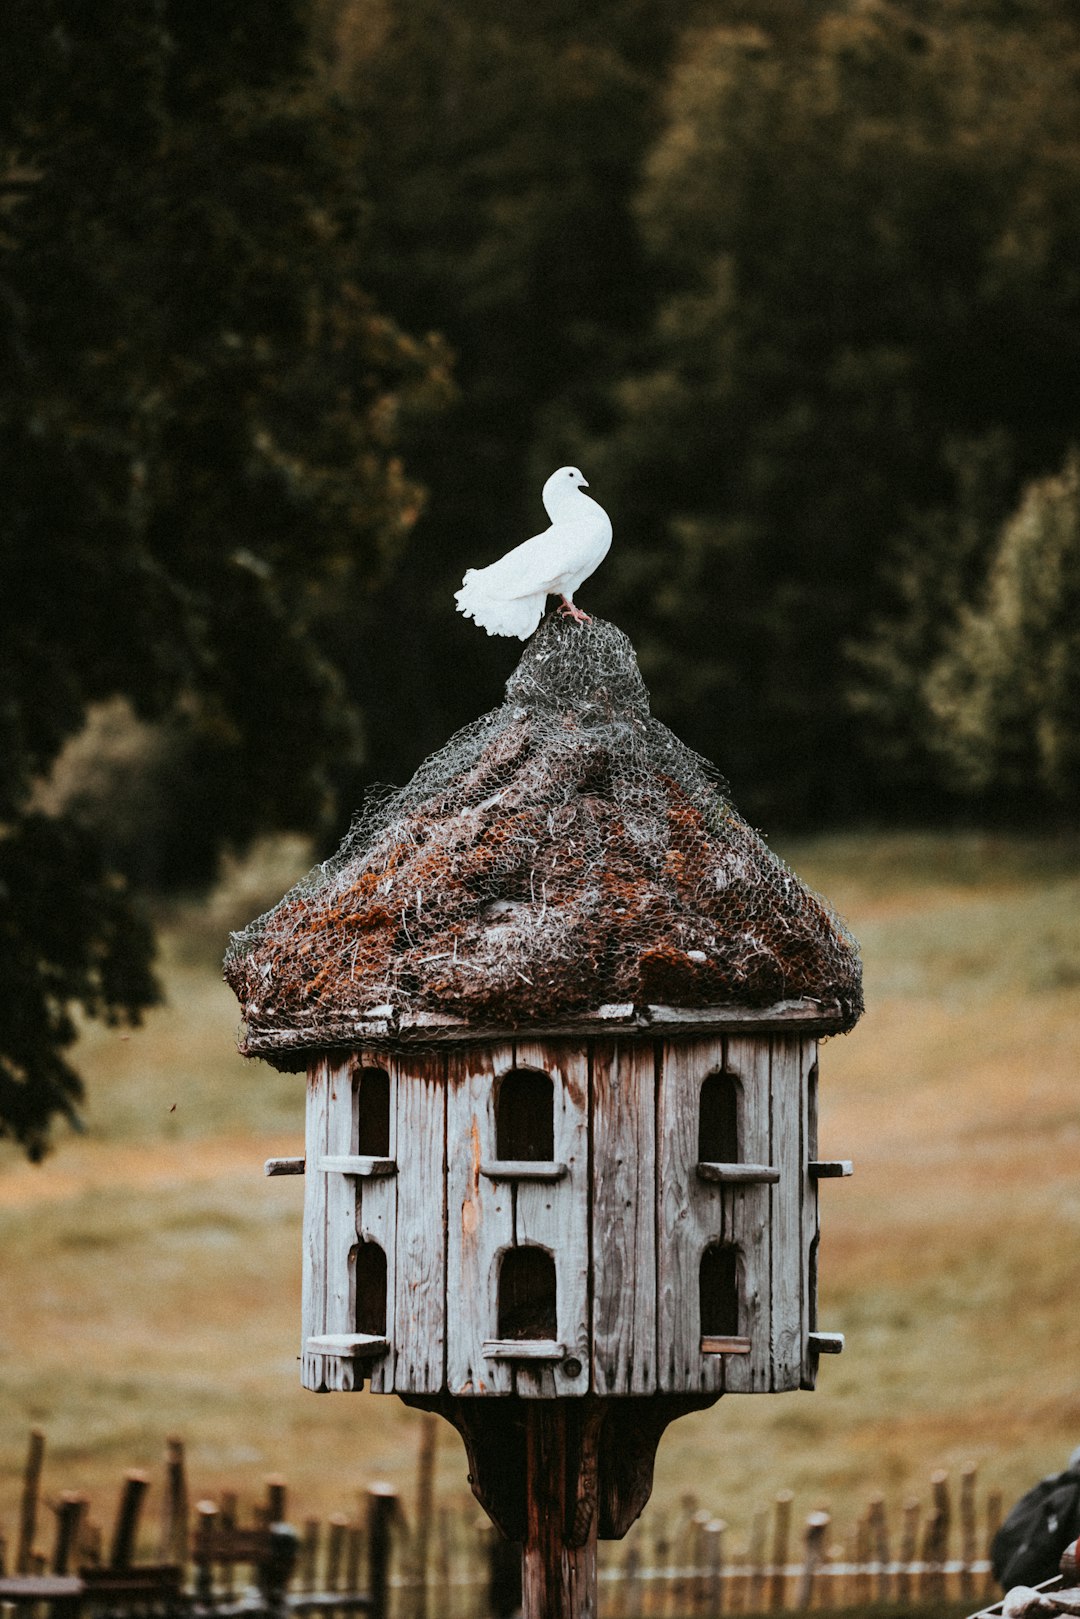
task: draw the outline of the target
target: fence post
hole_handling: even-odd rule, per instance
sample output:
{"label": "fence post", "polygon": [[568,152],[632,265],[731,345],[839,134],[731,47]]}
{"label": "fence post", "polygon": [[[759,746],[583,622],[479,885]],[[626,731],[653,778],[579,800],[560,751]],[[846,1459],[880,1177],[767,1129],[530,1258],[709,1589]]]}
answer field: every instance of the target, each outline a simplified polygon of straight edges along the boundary
{"label": "fence post", "polygon": [[52,1572],[60,1575],[67,1574],[78,1545],[82,1517],[87,1505],[86,1497],[76,1492],[64,1492],[57,1507],[56,1538],[52,1562]]}
{"label": "fence post", "polygon": [[133,1470],[126,1474],[111,1545],[108,1566],[115,1570],[123,1570],[130,1566],[134,1549],[140,1511],[149,1482],[149,1476],[144,1472]]}
{"label": "fence post", "polygon": [[991,1566],[987,1572],[985,1582],[985,1593],[990,1594],[996,1591],[997,1585],[992,1566],[992,1543],[1003,1520],[1003,1500],[1002,1493],[998,1488],[989,1492],[987,1500],[987,1526],[986,1557]]}
{"label": "fence post", "polygon": [[196,1566],[196,1600],[199,1606],[209,1608],[214,1604],[213,1553],[218,1513],[216,1503],[204,1499],[196,1504],[196,1516],[197,1520],[194,1551]]}
{"label": "fence post", "polygon": [[165,1479],[160,1546],[160,1557],[163,1562],[173,1562],[182,1566],[186,1564],[189,1552],[189,1504],[183,1439],[171,1435],[166,1441]]}
{"label": "fence post", "polygon": [[313,1593],[318,1587],[318,1557],[320,1533],[320,1523],[318,1519],[309,1518],[304,1521],[299,1558],[299,1576],[301,1589],[307,1594]]}
{"label": "fence post", "polygon": [[627,1539],[620,1580],[622,1591],[621,1613],[624,1619],[641,1619],[642,1611],[642,1593],[640,1575],[640,1557],[637,1535],[631,1534]]}
{"label": "fence post", "polygon": [[855,1591],[855,1600],[858,1605],[865,1605],[872,1600],[871,1584],[868,1566],[870,1554],[870,1535],[868,1515],[865,1511],[859,1515],[856,1525],[853,1560],[856,1570],[854,1583]]}
{"label": "fence post", "polygon": [[44,1433],[37,1429],[32,1429],[29,1436],[28,1450],[23,1475],[23,1483],[20,1507],[19,1534],[17,1543],[14,1573],[19,1574],[30,1573],[36,1527],[39,1497],[45,1445]]}
{"label": "fence post", "polygon": [[430,1540],[433,1512],[435,1459],[440,1419],[432,1412],[425,1412],[421,1418],[417,1465],[416,1501],[413,1541],[413,1578],[415,1582],[413,1612],[416,1619],[427,1619],[427,1595]]}
{"label": "fence post", "polygon": [[921,1511],[921,1504],[918,1499],[911,1497],[904,1502],[901,1538],[898,1560],[899,1564],[896,1590],[897,1598],[902,1602],[910,1602],[914,1593],[912,1566],[917,1556],[919,1522]]}
{"label": "fence post", "polygon": [[266,1496],[261,1515],[267,1527],[286,1521],[286,1509],[287,1487],[285,1478],[279,1474],[270,1474],[265,1481]]}
{"label": "fence post", "polygon": [[977,1555],[976,1498],[977,1466],[973,1463],[967,1463],[961,1473],[959,1505],[961,1544],[960,1596],[970,1602],[975,1596],[975,1580],[972,1567]]}
{"label": "fence post", "polygon": [[368,1590],[371,1619],[388,1619],[389,1567],[391,1547],[391,1525],[398,1508],[398,1496],[392,1484],[377,1482],[368,1487]]}
{"label": "fence post", "polygon": [[723,1544],[727,1523],[721,1519],[712,1519],[704,1527],[703,1536],[705,1547],[704,1563],[707,1569],[707,1600],[705,1610],[707,1619],[719,1619],[723,1611]]}
{"label": "fence post", "polygon": [[811,1604],[815,1576],[824,1558],[826,1536],[831,1523],[831,1516],[826,1510],[810,1512],[806,1520],[803,1565],[796,1600],[797,1607],[801,1610],[807,1610]]}
{"label": "fence post", "polygon": [[270,1525],[270,1553],[262,1574],[263,1584],[262,1592],[266,1607],[268,1619],[285,1619],[289,1612],[288,1595],[288,1586],[296,1566],[299,1544],[297,1533],[291,1526],[278,1522]]}
{"label": "fence post", "polygon": [[772,1557],[773,1568],[770,1577],[768,1603],[770,1609],[775,1611],[784,1609],[786,1596],[786,1583],[785,1566],[787,1562],[791,1509],[794,1496],[791,1490],[780,1490],[775,1499],[775,1518]]}
{"label": "fence post", "polygon": [[877,1567],[877,1583],[876,1598],[880,1601],[887,1601],[891,1593],[891,1582],[889,1570],[890,1559],[885,1500],[883,1495],[877,1493],[871,1497],[868,1507],[867,1519],[872,1558]]}
{"label": "fence post", "polygon": [[765,1586],[765,1574],[764,1569],[768,1514],[766,1509],[755,1511],[752,1517],[749,1553],[749,1561],[751,1569],[748,1611],[759,1613],[763,1610]]}

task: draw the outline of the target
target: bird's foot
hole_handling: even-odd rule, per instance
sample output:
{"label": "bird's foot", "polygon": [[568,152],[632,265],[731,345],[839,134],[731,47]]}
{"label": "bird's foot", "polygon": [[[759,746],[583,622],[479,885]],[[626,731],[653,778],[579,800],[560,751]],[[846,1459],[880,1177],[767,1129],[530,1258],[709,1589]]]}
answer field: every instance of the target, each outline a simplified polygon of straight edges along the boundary
{"label": "bird's foot", "polygon": [[592,617],[574,605],[567,597],[562,596],[559,611],[561,615],[571,618],[575,623],[592,623]]}

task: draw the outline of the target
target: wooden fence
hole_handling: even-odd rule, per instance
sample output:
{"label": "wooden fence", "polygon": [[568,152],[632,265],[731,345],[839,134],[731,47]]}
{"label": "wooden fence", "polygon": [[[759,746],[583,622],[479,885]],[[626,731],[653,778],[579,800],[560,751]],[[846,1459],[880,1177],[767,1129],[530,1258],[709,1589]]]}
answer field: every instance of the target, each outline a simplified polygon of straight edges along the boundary
{"label": "wooden fence", "polygon": [[[64,1619],[84,1608],[116,1614],[159,1612],[226,1616],[258,1612],[282,1619],[293,1613],[338,1619],[359,1611],[383,1619],[508,1619],[517,1609],[520,1576],[519,1549],[503,1544],[472,1503],[437,1504],[434,1471],[438,1418],[422,1422],[414,1499],[407,1513],[394,1489],[380,1483],[359,1494],[352,1510],[321,1521],[301,1516],[293,1528],[285,1479],[271,1476],[243,1523],[235,1492],[192,1503],[182,1441],[169,1439],[156,1518],[145,1510],[150,1478],[140,1471],[126,1474],[108,1535],[85,1497],[68,1491],[52,1497],[42,1493],[43,1436],[31,1435],[16,1533],[7,1545],[0,1535],[0,1608],[22,1619]],[[785,1489],[754,1515],[748,1536],[736,1543],[723,1519],[688,1494],[672,1512],[653,1505],[622,1543],[600,1544],[600,1619],[719,1619],[724,1616],[956,1599],[977,1608],[995,1593],[986,1551],[1003,1513],[999,1491],[979,1496],[976,1468],[966,1467],[955,1482],[942,1470],[931,1476],[926,1500],[910,1499],[894,1514],[876,1493],[846,1535],[823,1509],[797,1515],[793,1494]]]}

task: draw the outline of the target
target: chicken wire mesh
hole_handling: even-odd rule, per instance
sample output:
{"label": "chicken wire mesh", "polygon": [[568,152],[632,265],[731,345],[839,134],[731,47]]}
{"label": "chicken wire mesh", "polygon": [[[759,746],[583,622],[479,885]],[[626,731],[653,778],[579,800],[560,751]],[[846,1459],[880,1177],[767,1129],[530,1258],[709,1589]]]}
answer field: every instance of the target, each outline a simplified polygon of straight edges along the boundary
{"label": "chicken wire mesh", "polygon": [[609,1004],[764,1007],[797,997],[818,1001],[846,1028],[862,1011],[861,970],[856,942],[827,904],[806,888],[736,811],[715,771],[654,717],[629,638],[604,620],[580,625],[552,613],[529,642],[499,707],[458,732],[401,790],[384,792],[357,818],[335,856],[311,870],[274,908],[232,937],[224,968],[247,1022],[246,1050],[269,1051],[278,1043],[314,1045],[339,1037],[343,1019],[377,1015],[519,1025],[554,1020]]}

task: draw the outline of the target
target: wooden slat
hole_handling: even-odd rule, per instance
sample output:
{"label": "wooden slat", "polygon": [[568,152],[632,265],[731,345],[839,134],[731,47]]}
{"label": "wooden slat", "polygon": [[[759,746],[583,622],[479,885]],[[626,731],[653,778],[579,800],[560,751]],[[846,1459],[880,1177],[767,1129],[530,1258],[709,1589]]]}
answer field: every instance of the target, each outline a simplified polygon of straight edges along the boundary
{"label": "wooden slat", "polygon": [[[350,1174],[328,1175],[329,1184],[346,1188],[353,1201],[353,1243],[375,1241],[386,1255],[386,1336],[390,1339],[387,1353],[369,1369],[369,1386],[373,1392],[390,1393],[395,1385],[397,1349],[395,1314],[397,1279],[397,1215],[400,1175],[389,1174],[366,1178]],[[400,1117],[397,1093],[397,1071],[393,1062],[384,1053],[364,1052],[357,1057],[357,1068],[377,1068],[389,1073],[389,1162],[397,1164]],[[354,1122],[349,1143],[332,1148],[328,1156],[356,1157],[359,1128],[358,1117]],[[355,1277],[353,1291],[353,1314],[348,1330],[355,1331]],[[356,1367],[356,1387],[360,1387],[360,1368]]]}
{"label": "wooden slat", "polygon": [[362,1178],[375,1178],[396,1174],[397,1164],[393,1158],[375,1157],[351,1154],[325,1155],[318,1161],[319,1172],[334,1173]]}
{"label": "wooden slat", "polygon": [[700,1352],[704,1355],[742,1355],[751,1353],[751,1342],[749,1338],[738,1336],[703,1336],[700,1341]]}
{"label": "wooden slat", "polygon": [[653,1043],[606,1041],[594,1044],[592,1067],[593,1113],[593,1391],[599,1394],[653,1394],[657,1389],[655,1106],[656,1102],[656,1063]]}
{"label": "wooden slat", "polygon": [[341,1358],[359,1357],[372,1357],[384,1354],[389,1350],[390,1342],[387,1336],[353,1333],[319,1335],[309,1339],[307,1347],[313,1353]]}
{"label": "wooden slat", "polygon": [[514,1243],[534,1243],[546,1248],[555,1256],[557,1279],[557,1340],[566,1347],[566,1358],[546,1368],[519,1365],[515,1372],[515,1393],[528,1398],[587,1393],[590,1382],[589,1258],[589,1080],[587,1052],[580,1042],[516,1042],[514,1048],[514,1066],[545,1072],[552,1078],[554,1114],[553,1149],[555,1161],[566,1165],[567,1175],[554,1184],[525,1181],[514,1184]]}
{"label": "wooden slat", "polygon": [[512,1046],[504,1045],[449,1052],[447,1059],[446,1101],[447,1109],[447,1386],[451,1394],[513,1393],[512,1366],[484,1360],[483,1342],[495,1338],[497,1327],[497,1264],[499,1252],[513,1244],[513,1184],[485,1180],[479,1171],[484,1158],[495,1158],[494,1102],[493,1093],[496,1067],[506,1070],[513,1064]]}
{"label": "wooden slat", "polygon": [[[774,1187],[754,1184],[723,1188],[725,1238],[737,1244],[741,1253],[742,1297],[740,1327],[751,1342],[751,1353],[728,1362],[716,1362],[724,1366],[724,1388],[729,1392],[758,1392],[770,1387],[772,1333],[771,1308],[772,1234],[770,1224]],[[777,1163],[779,1144],[772,1141],[770,1095],[770,1041],[765,1038],[729,1037],[725,1043],[726,1066],[740,1081],[740,1153],[747,1161]]]}
{"label": "wooden slat", "polygon": [[[657,1130],[658,1178],[658,1382],[661,1392],[720,1391],[724,1385],[724,1360],[700,1354],[700,1263],[706,1246],[724,1236],[724,1201],[732,1191],[700,1181],[697,1177],[700,1095],[705,1076],[724,1067],[724,1043],[722,1038],[675,1042],[664,1047],[658,1080]],[[740,1189],[740,1195],[763,1196],[758,1188]]]}
{"label": "wooden slat", "polygon": [[264,1174],[268,1177],[299,1175],[305,1174],[306,1162],[305,1157],[278,1157],[265,1160],[264,1165]]}
{"label": "wooden slat", "polygon": [[443,1389],[445,1373],[446,1269],[445,1150],[446,1130],[446,1055],[441,1052],[416,1052],[392,1064],[392,1082],[396,1095],[398,1145],[395,1285],[393,1294],[394,1388],[399,1393],[437,1393]]}
{"label": "wooden slat", "polygon": [[[302,1381],[305,1388],[319,1390],[328,1387],[325,1376],[328,1363],[322,1357],[308,1354],[306,1347],[308,1339],[326,1332],[325,1266],[326,1262],[326,1177],[314,1175],[305,1178],[303,1237],[302,1348]],[[306,1113],[306,1159],[314,1163],[327,1149],[329,1062],[321,1057],[312,1062],[308,1075]]]}
{"label": "wooden slat", "polygon": [[[324,1181],[327,1225],[326,1258],[326,1307],[324,1333],[331,1336],[350,1335],[356,1332],[354,1252],[357,1240],[357,1186],[351,1179],[333,1175],[307,1177]],[[353,1076],[356,1064],[350,1057],[329,1062],[326,1147],[323,1153],[311,1156],[311,1163],[320,1164],[326,1156],[344,1156],[356,1151],[356,1114]],[[363,1368],[339,1357],[327,1357],[325,1377],[329,1388],[339,1391],[351,1391],[363,1387]]]}
{"label": "wooden slat", "polygon": [[488,1160],[481,1163],[480,1173],[487,1178],[495,1180],[518,1181],[553,1182],[563,1179],[570,1173],[565,1163],[527,1160]]}
{"label": "wooden slat", "polygon": [[746,1163],[718,1163],[702,1161],[696,1165],[697,1174],[700,1179],[724,1185],[743,1185],[774,1184],[780,1181],[781,1173],[779,1169],[769,1165]]}
{"label": "wooden slat", "polygon": [[850,1177],[853,1173],[853,1162],[849,1160],[811,1160],[807,1166],[808,1173],[814,1180]]}
{"label": "wooden slat", "polygon": [[566,1346],[555,1340],[510,1339],[484,1341],[483,1348],[484,1358],[492,1360],[560,1362],[568,1356]]}
{"label": "wooden slat", "polygon": [[838,1354],[842,1352],[845,1344],[844,1334],[816,1331],[809,1334],[809,1345],[812,1351],[818,1354]]}
{"label": "wooden slat", "polygon": [[803,1333],[804,1253],[802,1238],[802,1199],[806,1153],[806,1075],[813,1058],[812,1043],[793,1037],[773,1036],[770,1042],[770,1095],[773,1160],[781,1172],[770,1194],[771,1282],[771,1387],[776,1390],[798,1390],[801,1382],[804,1340]]}
{"label": "wooden slat", "polygon": [[806,1036],[807,1064],[803,1113],[804,1123],[804,1146],[808,1167],[802,1187],[801,1239],[804,1275],[802,1310],[802,1327],[804,1344],[801,1387],[809,1390],[815,1388],[818,1358],[810,1350],[810,1334],[817,1329],[817,1268],[819,1245],[819,1202],[818,1181],[808,1166],[819,1161],[818,1156],[818,1049],[816,1040]]}

